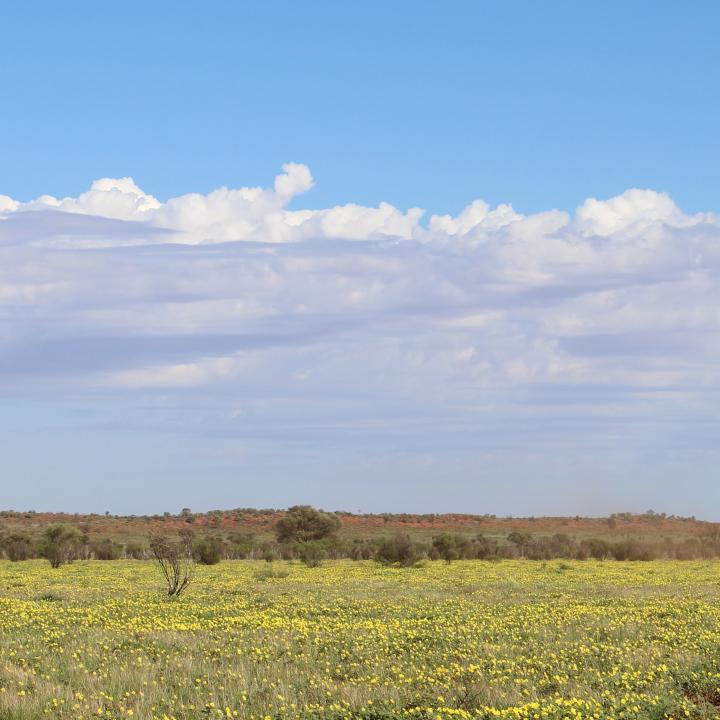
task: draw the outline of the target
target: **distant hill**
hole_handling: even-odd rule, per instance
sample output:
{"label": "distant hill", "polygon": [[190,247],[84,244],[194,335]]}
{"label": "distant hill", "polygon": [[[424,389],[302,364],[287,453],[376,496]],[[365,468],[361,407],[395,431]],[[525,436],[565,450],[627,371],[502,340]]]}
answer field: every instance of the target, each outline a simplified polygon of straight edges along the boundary
{"label": "distant hill", "polygon": [[[392,535],[402,532],[418,538],[429,538],[439,533],[446,532],[493,537],[506,537],[509,533],[518,532],[540,535],[566,534],[578,538],[620,539],[625,538],[669,538],[680,540],[685,538],[720,534],[720,524],[653,512],[640,514],[616,513],[608,517],[499,517],[492,515],[446,514],[357,514],[337,511],[342,523],[341,535],[350,538],[374,538]],[[176,535],[183,529],[192,528],[196,534],[226,535],[231,534],[251,535],[260,540],[272,538],[276,521],[285,515],[285,510],[239,508],[199,513],[186,509],[177,514],[116,516],[112,515],[0,511],[0,530],[38,533],[49,524],[66,523],[80,527],[91,537],[107,537],[122,541],[144,538],[153,533]]]}

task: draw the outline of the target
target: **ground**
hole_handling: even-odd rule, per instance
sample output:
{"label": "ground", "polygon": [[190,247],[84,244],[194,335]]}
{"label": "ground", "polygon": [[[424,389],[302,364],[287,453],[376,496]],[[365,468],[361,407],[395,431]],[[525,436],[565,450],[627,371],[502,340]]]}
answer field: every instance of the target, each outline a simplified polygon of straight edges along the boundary
{"label": "ground", "polygon": [[341,561],[310,569],[298,563],[239,561],[201,568],[185,597],[172,602],[161,594],[161,576],[151,562],[124,560],[111,562],[83,561],[53,571],[46,562],[0,563],[0,718],[11,720],[38,718],[255,718],[418,718],[422,719],[479,718],[714,718],[720,716],[720,565],[716,562],[567,562],[497,561],[430,562],[414,569],[386,568],[371,562]]}

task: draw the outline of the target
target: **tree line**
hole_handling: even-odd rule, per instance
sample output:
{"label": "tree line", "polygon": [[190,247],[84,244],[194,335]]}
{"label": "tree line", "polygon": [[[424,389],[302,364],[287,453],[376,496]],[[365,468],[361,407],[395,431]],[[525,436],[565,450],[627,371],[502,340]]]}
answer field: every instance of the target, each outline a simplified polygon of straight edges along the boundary
{"label": "tree line", "polygon": [[525,558],[533,560],[566,559],[650,560],[663,558],[685,560],[720,557],[720,533],[716,529],[704,535],[675,540],[671,538],[646,539],[628,538],[613,539],[597,538],[581,538],[561,533],[546,535],[512,532],[502,538],[443,532],[427,538],[417,538],[403,532],[390,537],[352,538],[340,536],[341,520],[338,515],[303,505],[293,507],[275,524],[275,539],[264,539],[241,533],[196,535],[192,528],[183,528],[175,540],[155,535],[144,541],[136,540],[120,543],[110,538],[92,539],[87,531],[67,524],[50,525],[37,535],[16,531],[0,531],[0,554],[11,562],[44,557],[54,567],[79,559],[115,560],[120,558],[157,559],[160,547],[202,564],[212,565],[224,559],[298,560],[311,567],[320,566],[325,559],[373,560],[386,565],[410,566],[425,560],[443,560]]}

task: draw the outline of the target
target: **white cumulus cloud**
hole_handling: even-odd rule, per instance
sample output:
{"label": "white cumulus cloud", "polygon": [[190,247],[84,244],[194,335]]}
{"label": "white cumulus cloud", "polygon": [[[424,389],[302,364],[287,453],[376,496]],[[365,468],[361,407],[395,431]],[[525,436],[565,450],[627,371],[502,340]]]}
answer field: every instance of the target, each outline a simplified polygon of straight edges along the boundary
{"label": "white cumulus cloud", "polygon": [[612,199],[588,199],[573,214],[553,209],[527,216],[507,204],[493,207],[478,199],[456,215],[424,216],[421,208],[349,205],[319,209],[289,208],[314,182],[307,166],[288,163],[270,187],[221,188],[207,194],[188,194],[161,202],[129,178],[101,179],[76,198],[41,197],[26,204],[0,195],[0,387],[6,395],[47,396],[161,393],[180,405],[189,397],[205,397],[203,421],[229,432],[227,425],[272,435],[341,426],[361,434],[411,432],[428,438],[451,431],[471,442],[491,424],[564,423],[574,424],[612,418],[617,423],[640,423],[644,417],[663,418],[670,434],[686,422],[716,422],[719,410],[712,399],[720,388],[720,223],[712,213],[687,215],[666,194],[634,188]]}

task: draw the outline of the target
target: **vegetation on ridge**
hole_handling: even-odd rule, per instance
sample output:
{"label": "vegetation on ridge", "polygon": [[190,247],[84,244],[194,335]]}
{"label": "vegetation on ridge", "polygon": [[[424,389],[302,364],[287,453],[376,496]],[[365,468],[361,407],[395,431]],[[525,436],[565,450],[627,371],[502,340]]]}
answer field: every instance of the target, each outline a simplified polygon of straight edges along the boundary
{"label": "vegetation on ridge", "polygon": [[7,511],[0,513],[0,554],[13,562],[43,556],[57,565],[76,559],[150,558],[152,554],[148,538],[152,536],[187,545],[198,562],[211,565],[223,559],[299,559],[314,567],[329,559],[374,559],[387,564],[408,565],[424,558],[451,561],[460,559],[523,558],[546,560],[550,558],[640,560],[664,558],[689,560],[720,556],[720,524],[647,512],[642,515],[617,514],[607,518],[499,518],[492,516],[452,515],[360,515],[320,511],[308,506],[295,506],[287,511],[246,509],[197,515],[187,508],[177,515],[133,517],[48,515]]}

